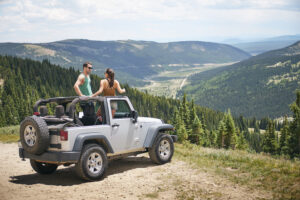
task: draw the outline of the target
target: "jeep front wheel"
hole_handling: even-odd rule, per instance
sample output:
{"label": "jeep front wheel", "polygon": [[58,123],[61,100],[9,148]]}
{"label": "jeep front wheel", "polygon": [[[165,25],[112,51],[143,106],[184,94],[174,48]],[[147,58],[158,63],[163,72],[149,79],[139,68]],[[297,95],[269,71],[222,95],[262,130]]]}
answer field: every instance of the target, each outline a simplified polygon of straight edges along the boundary
{"label": "jeep front wheel", "polygon": [[154,163],[159,164],[163,164],[171,161],[174,151],[174,146],[172,138],[168,135],[166,134],[163,134],[159,135],[152,146],[153,147],[149,149],[149,154],[150,158]]}
{"label": "jeep front wheel", "polygon": [[54,164],[44,163],[38,162],[32,159],[30,159],[30,163],[32,167],[37,173],[42,174],[51,174],[55,172],[58,166],[59,165]]}
{"label": "jeep front wheel", "polygon": [[84,147],[82,154],[78,163],[77,163],[75,168],[78,175],[83,179],[92,181],[101,179],[105,172],[107,168],[107,164],[108,164],[106,153],[103,148],[96,144],[89,144]]}

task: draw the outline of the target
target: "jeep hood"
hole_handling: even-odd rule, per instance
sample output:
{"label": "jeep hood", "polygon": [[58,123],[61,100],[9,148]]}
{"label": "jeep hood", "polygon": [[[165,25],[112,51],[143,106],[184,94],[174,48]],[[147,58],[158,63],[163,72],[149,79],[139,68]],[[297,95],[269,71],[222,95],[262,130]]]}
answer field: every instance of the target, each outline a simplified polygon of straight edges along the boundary
{"label": "jeep hood", "polygon": [[138,122],[145,123],[154,123],[163,124],[162,120],[156,118],[144,117],[138,117]]}

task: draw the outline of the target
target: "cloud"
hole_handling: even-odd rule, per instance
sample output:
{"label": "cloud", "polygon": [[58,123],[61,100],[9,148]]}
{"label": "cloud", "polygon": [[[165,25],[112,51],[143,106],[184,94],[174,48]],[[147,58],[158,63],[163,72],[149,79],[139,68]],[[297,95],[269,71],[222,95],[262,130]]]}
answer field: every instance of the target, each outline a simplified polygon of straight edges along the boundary
{"label": "cloud", "polygon": [[[223,37],[252,35],[285,34],[292,34],[300,32],[300,4],[298,0],[193,0],[186,1],[182,0],[132,0],[128,1],[120,0],[49,0],[45,1],[31,0],[0,0],[0,40],[22,40],[25,34],[30,34],[35,35],[33,41],[39,40],[44,41],[52,37],[54,41],[61,38],[78,37],[92,39],[113,39],[132,38],[130,37],[145,39],[151,38],[151,32],[153,40],[161,38],[186,38],[186,40],[198,38]],[[84,29],[88,29],[88,31],[81,31]],[[47,35],[44,34],[47,29]]]}

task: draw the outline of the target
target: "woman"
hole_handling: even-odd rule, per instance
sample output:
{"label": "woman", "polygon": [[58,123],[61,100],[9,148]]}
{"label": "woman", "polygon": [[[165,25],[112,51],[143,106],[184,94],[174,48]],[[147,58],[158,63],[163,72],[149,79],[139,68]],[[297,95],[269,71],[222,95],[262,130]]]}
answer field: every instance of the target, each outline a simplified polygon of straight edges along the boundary
{"label": "woman", "polygon": [[92,95],[93,97],[97,96],[103,92],[103,96],[115,96],[115,90],[116,88],[119,93],[125,93],[126,91],[125,89],[121,89],[119,82],[116,80],[114,80],[114,72],[112,69],[108,68],[107,68],[105,73],[105,79],[101,80],[100,83],[100,87],[98,91]]}
{"label": "woman", "polygon": [[[127,91],[123,88],[122,90],[119,83],[117,80],[114,80],[114,72],[112,69],[108,68],[107,68],[105,73],[105,79],[101,80],[100,83],[100,87],[98,91],[91,96],[93,97],[97,96],[103,92],[103,96],[115,96],[116,94],[115,90],[117,89],[117,91],[121,94],[126,92]],[[111,101],[112,115],[113,116],[117,109],[117,104]]]}

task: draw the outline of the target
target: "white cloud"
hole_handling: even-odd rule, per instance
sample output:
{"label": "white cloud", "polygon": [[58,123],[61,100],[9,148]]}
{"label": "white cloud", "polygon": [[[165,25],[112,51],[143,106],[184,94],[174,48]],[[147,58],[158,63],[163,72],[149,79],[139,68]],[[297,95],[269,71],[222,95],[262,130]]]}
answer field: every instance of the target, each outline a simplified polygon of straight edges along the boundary
{"label": "white cloud", "polygon": [[[151,33],[153,40],[161,38],[186,38],[186,40],[197,38],[197,35],[202,38],[217,37],[229,37],[232,35],[239,36],[250,35],[287,34],[300,33],[300,4],[298,0],[193,0],[186,1],[182,0],[132,0],[128,1],[120,0],[66,0],[62,1],[58,0],[49,0],[45,1],[31,0],[0,0],[0,35],[1,41],[7,40],[12,34],[21,41],[25,34],[34,32],[40,36],[32,38],[35,42],[38,38],[42,41],[51,39],[55,40],[63,38],[73,38],[78,37],[92,39],[117,39],[128,38],[151,39]],[[89,32],[83,32],[82,28],[90,28]],[[44,35],[46,29],[49,35]]]}

